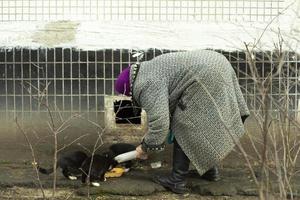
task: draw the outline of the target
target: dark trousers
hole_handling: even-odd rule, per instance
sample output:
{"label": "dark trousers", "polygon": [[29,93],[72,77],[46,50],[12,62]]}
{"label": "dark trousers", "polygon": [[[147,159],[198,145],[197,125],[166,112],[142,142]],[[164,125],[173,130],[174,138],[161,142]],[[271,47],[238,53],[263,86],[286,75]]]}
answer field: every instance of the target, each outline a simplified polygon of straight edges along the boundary
{"label": "dark trousers", "polygon": [[188,174],[190,161],[188,157],[185,154],[178,143],[174,137],[173,154],[173,162],[172,177],[175,180],[181,180],[185,179],[186,175]]}

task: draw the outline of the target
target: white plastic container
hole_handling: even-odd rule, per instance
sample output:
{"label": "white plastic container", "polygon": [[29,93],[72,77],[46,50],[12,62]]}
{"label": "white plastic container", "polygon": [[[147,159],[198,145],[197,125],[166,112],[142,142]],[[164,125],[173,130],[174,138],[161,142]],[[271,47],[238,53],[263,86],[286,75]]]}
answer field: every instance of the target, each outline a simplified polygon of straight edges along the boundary
{"label": "white plastic container", "polygon": [[120,163],[135,159],[136,159],[137,155],[137,151],[135,150],[133,151],[127,152],[119,155],[114,158],[118,163]]}
{"label": "white plastic container", "polygon": [[160,168],[162,165],[161,161],[159,161],[151,163],[151,168],[156,169],[156,168]]}

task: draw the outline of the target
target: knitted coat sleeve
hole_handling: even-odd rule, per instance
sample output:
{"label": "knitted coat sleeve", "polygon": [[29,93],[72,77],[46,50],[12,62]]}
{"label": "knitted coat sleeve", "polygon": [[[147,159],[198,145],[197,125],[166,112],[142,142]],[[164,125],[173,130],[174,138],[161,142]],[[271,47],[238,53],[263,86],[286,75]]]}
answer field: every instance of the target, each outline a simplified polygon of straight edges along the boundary
{"label": "knitted coat sleeve", "polygon": [[148,82],[147,86],[143,88],[139,96],[139,101],[142,108],[146,111],[148,124],[148,131],[144,138],[142,143],[142,147],[144,151],[160,150],[163,148],[167,134],[168,134],[170,121],[169,116],[169,103],[168,92],[167,87],[164,87],[158,83],[154,83]]}

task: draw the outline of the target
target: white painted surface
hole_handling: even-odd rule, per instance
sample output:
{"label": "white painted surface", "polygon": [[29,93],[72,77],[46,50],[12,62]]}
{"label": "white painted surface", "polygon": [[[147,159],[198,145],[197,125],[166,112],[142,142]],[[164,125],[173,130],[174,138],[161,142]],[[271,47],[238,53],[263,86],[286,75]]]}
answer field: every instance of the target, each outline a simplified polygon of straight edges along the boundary
{"label": "white painted surface", "polygon": [[[87,50],[93,50],[107,48],[111,48],[115,49],[119,48],[138,49],[156,48],[169,49],[182,49],[186,50],[199,48],[232,49],[243,48],[243,42],[254,42],[262,33],[267,24],[247,23],[242,24],[222,23],[201,23],[191,22],[187,23],[179,22],[174,23],[128,22],[80,22],[76,32],[75,38],[72,42],[61,43],[50,46],[45,43],[39,43],[34,40],[32,36],[39,31],[48,31],[44,29],[46,22],[16,22],[14,23],[0,23],[0,46],[9,47],[14,47],[18,46],[35,48],[42,47],[51,47],[55,46],[66,47],[74,47]],[[290,35],[291,31],[291,25],[287,23],[282,25],[272,24],[264,34],[261,39],[262,49],[272,49],[274,40],[276,40],[278,27],[280,27],[281,31],[284,36]],[[297,43],[292,42],[291,38],[287,38],[292,45],[299,51]],[[296,30],[300,26],[294,27],[294,34],[299,34]]]}
{"label": "white painted surface", "polygon": [[[293,4],[279,16],[274,19],[271,24],[255,22],[239,22],[233,23],[219,22],[221,23],[197,22],[193,21],[187,22],[167,22],[135,21],[93,21],[63,22],[59,21],[55,22],[4,22],[0,23],[0,46],[7,47],[14,47],[18,46],[35,48],[42,47],[73,47],[88,50],[92,50],[108,48],[145,49],[152,48],[184,50],[208,48],[232,50],[237,49],[244,48],[244,42],[248,43],[252,43],[261,37],[260,44],[262,49],[266,49],[270,50],[274,48],[273,44],[277,39],[277,33],[279,28],[284,37],[288,48],[299,51],[300,26],[299,11],[300,7]],[[68,29],[63,31],[64,23],[68,26],[64,29]],[[55,43],[57,37],[60,41]],[[42,36],[37,38],[41,32]],[[63,34],[67,35],[65,40]]]}

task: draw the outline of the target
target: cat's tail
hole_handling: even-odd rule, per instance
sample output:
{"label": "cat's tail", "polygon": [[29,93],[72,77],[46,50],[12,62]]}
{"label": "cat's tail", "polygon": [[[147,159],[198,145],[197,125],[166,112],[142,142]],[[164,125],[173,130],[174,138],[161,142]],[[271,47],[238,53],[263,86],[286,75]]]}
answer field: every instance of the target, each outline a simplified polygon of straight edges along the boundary
{"label": "cat's tail", "polygon": [[38,165],[38,163],[31,163],[36,166],[36,167],[40,173],[49,175],[49,174],[53,173],[54,169],[53,168],[47,169],[43,168]]}

